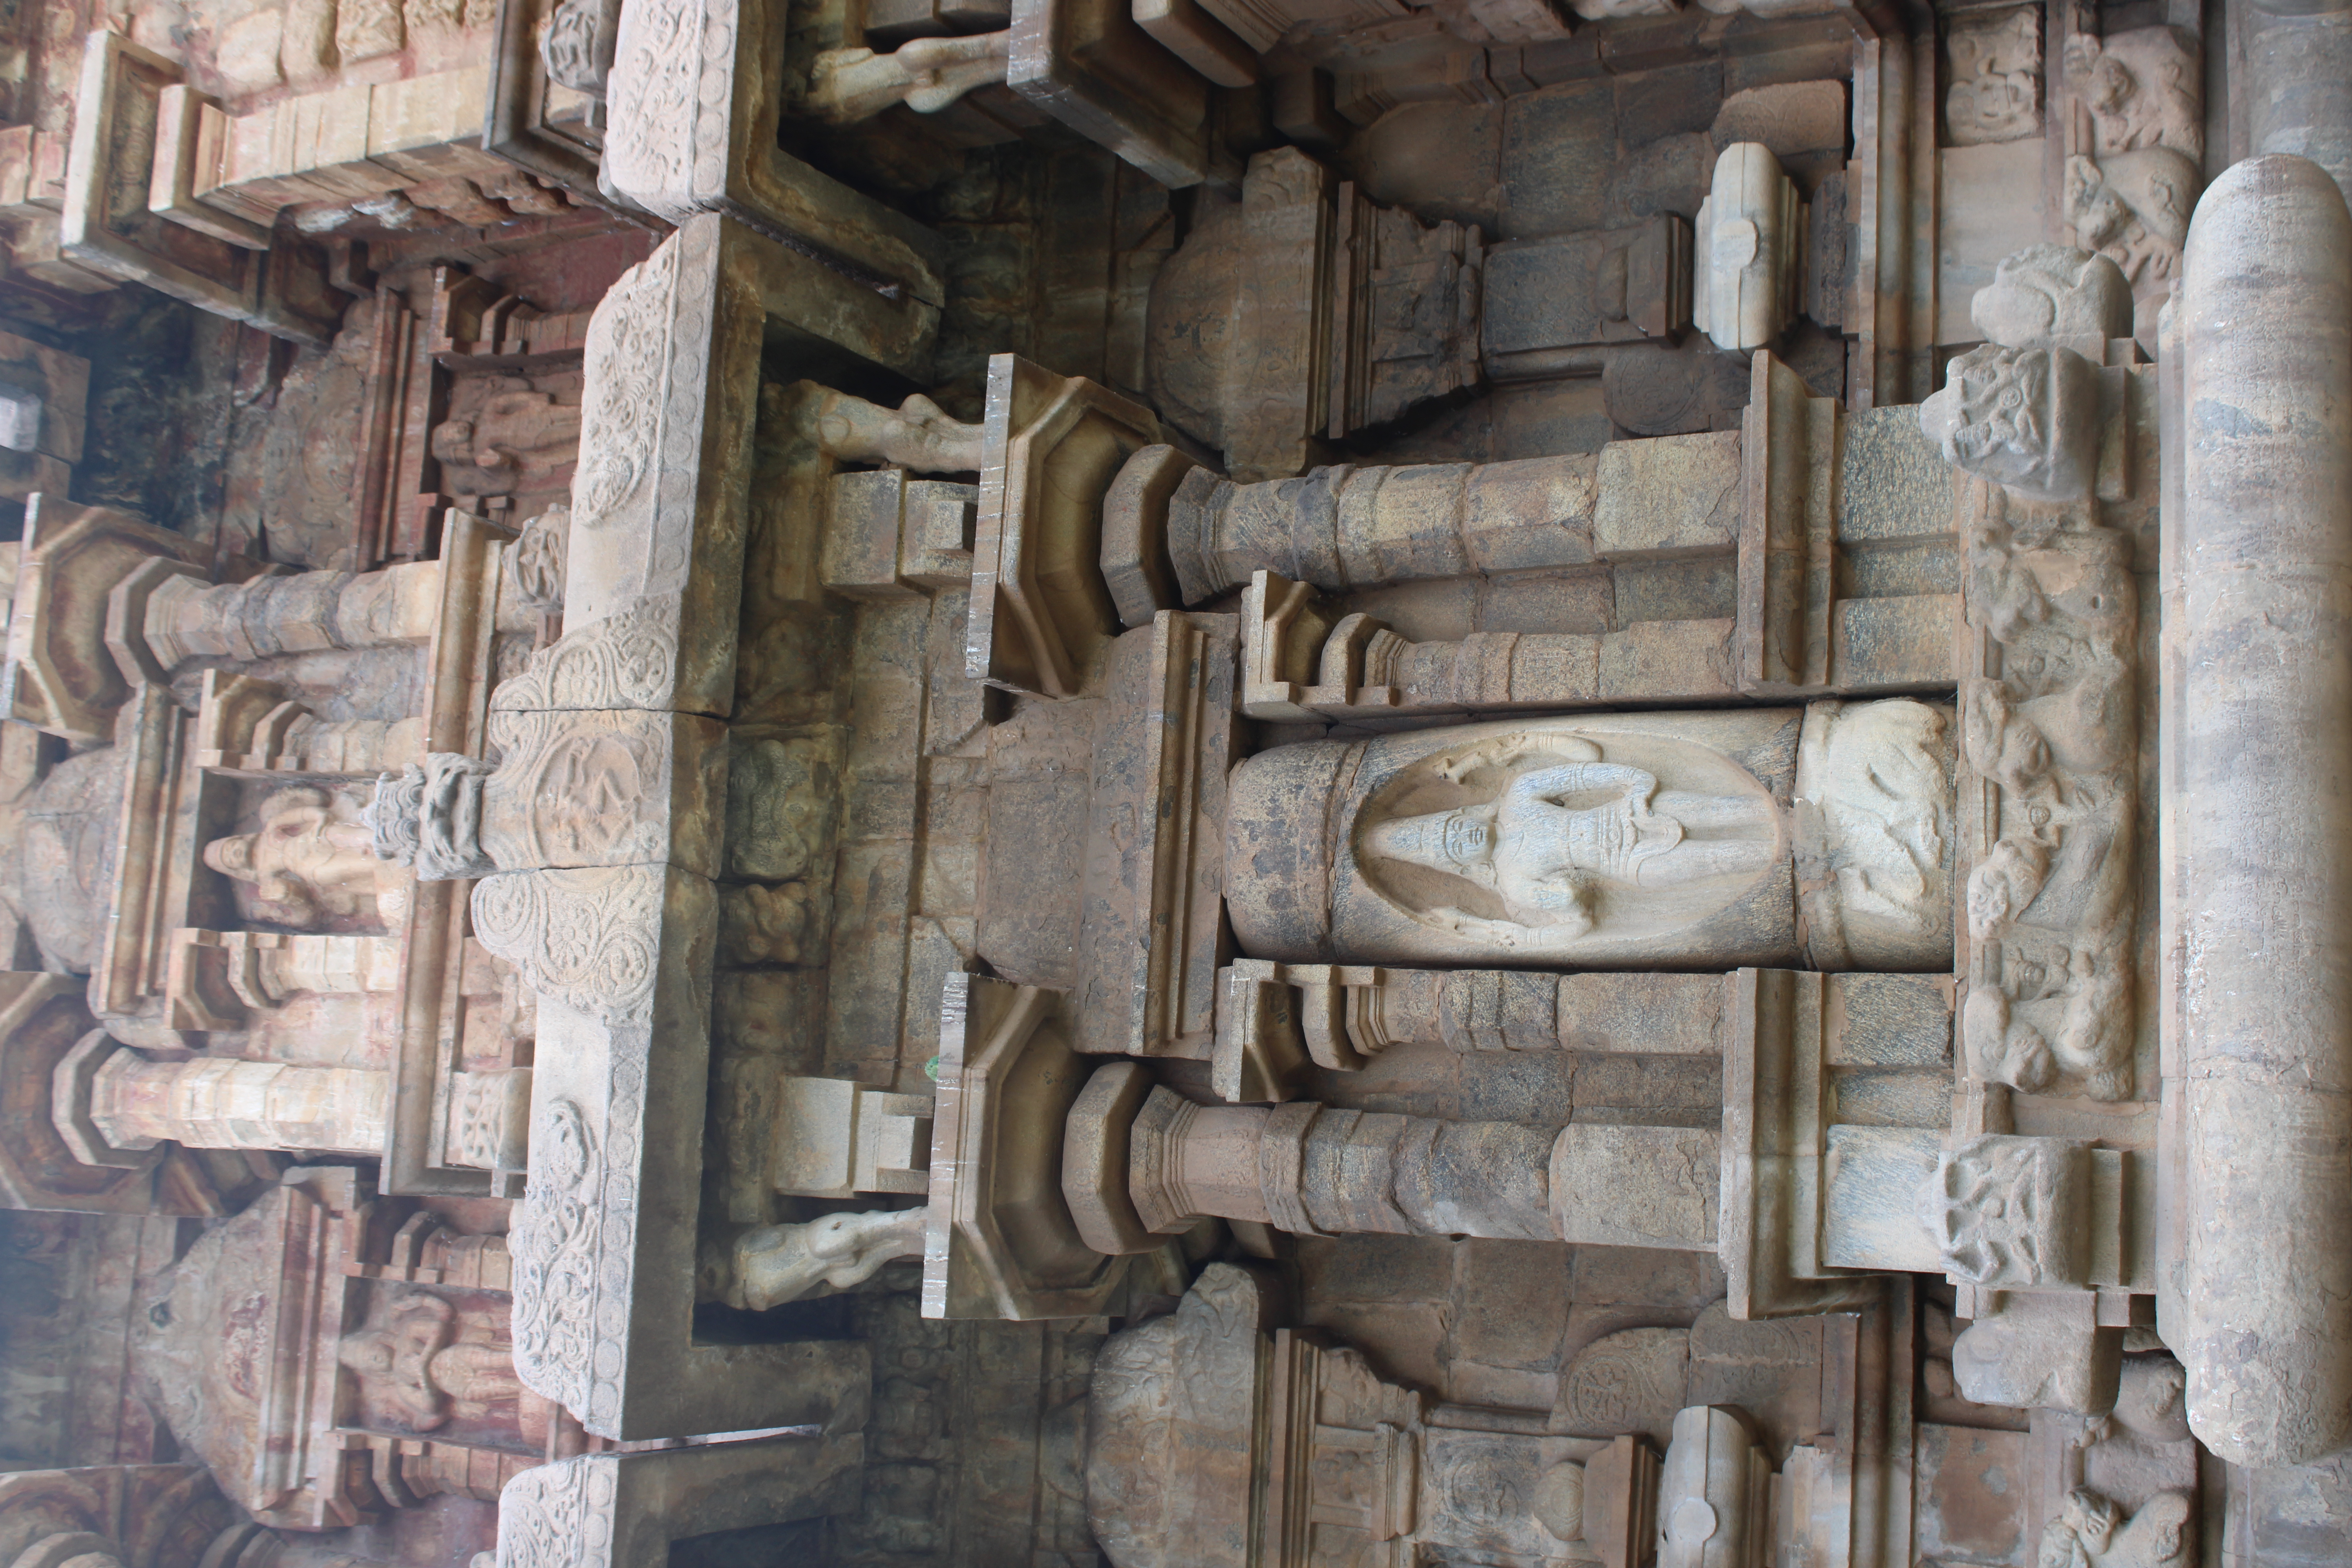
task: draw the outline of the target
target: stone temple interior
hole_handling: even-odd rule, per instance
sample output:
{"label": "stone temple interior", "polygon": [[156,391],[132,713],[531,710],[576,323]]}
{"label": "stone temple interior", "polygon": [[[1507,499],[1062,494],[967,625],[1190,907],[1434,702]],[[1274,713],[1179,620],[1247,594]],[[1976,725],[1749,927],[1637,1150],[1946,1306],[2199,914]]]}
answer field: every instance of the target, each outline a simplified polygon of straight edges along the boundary
{"label": "stone temple interior", "polygon": [[0,1568],[2345,1568],[2352,1555],[2352,0],[13,0],[0,41]]}

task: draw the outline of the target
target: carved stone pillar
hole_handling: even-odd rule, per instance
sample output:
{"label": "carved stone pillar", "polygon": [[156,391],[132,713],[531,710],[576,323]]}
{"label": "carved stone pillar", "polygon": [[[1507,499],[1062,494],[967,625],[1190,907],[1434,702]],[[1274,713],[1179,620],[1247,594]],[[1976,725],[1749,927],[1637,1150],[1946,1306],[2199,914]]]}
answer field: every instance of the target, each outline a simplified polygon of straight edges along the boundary
{"label": "carved stone pillar", "polygon": [[[1402,581],[1580,566],[1657,552],[1733,546],[1738,528],[1738,507],[1717,504],[1738,489],[1738,446],[1727,437],[1699,436],[1612,443],[1600,454],[1576,454],[1498,463],[1320,467],[1299,478],[1239,485],[1200,468],[1186,473],[1165,501],[1165,543],[1183,604],[1198,605],[1267,569],[1330,593]],[[1670,476],[1678,488],[1666,498],[1658,493]],[[1131,468],[1152,461],[1149,451],[1129,460]],[[1707,469],[1720,469],[1717,485],[1706,483]]]}
{"label": "carved stone pillar", "polygon": [[1336,1109],[1303,1100],[1270,1108],[1200,1105],[1152,1086],[1139,1063],[1116,1062],[1098,1068],[1069,1115],[1064,1146],[1063,1190],[1087,1245],[1112,1256],[1147,1251],[1211,1215],[1303,1235],[1401,1234],[1640,1245],[1683,1250],[1712,1250],[1717,1243],[1717,1134],[1711,1130],[1580,1123],[1551,1131],[1501,1122],[1452,1121]]}
{"label": "carved stone pillar", "polygon": [[198,657],[247,660],[283,654],[428,640],[441,605],[440,563],[422,561],[371,573],[311,572],[255,578],[242,584],[206,585],[190,575],[175,574],[148,594],[142,625],[146,647],[166,671]]}
{"label": "carved stone pillar", "polygon": [[372,1068],[314,1067],[219,1058],[159,1063],[128,1048],[115,1047],[87,1077],[86,1099],[79,1108],[59,1107],[60,1117],[79,1113],[113,1152],[138,1152],[167,1141],[195,1148],[330,1152],[379,1157],[385,1147],[390,1110],[390,1075]]}

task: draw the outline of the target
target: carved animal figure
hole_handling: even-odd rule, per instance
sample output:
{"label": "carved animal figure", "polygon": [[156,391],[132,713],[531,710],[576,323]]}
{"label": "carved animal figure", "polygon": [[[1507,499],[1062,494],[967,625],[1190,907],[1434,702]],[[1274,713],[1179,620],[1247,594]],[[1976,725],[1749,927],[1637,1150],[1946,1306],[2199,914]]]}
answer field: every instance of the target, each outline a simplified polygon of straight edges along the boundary
{"label": "carved animal figure", "polygon": [[757,1227],[740,1237],[727,1256],[705,1258],[703,1292],[745,1310],[762,1310],[799,1298],[822,1285],[843,1290],[867,1279],[887,1262],[922,1253],[928,1210],[915,1209],[831,1214],[809,1222]]}

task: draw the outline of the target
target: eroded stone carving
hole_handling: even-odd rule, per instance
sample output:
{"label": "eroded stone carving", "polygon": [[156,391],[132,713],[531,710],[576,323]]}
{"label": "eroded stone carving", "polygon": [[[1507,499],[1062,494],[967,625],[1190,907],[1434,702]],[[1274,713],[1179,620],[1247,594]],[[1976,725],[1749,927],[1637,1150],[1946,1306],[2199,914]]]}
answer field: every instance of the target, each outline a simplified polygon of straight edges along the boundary
{"label": "eroded stone carving", "polygon": [[983,466],[984,426],[954,421],[926,395],[912,395],[895,411],[856,396],[803,383],[800,408],[824,452],[847,462],[896,465],[922,473],[978,472]]}
{"label": "eroded stone carving", "polygon": [[1484,793],[1486,799],[1444,811],[1365,821],[1358,827],[1367,858],[1416,867],[1471,884],[1500,901],[1502,919],[1476,915],[1436,891],[1418,900],[1422,917],[1453,931],[1481,933],[1510,944],[1540,929],[1580,937],[1605,917],[1604,888],[1621,899],[1678,885],[1753,878],[1772,863],[1778,851],[1775,813],[1768,798],[1662,790],[1657,776],[1636,766],[1605,761],[1601,745],[1580,737],[1519,736],[1475,745],[1435,763],[1434,777]]}
{"label": "eroded stone carving", "polygon": [[1981,1288],[2009,1289],[2078,1283],[2084,1278],[2087,1172],[2078,1146],[2055,1139],[1988,1135],[1974,1139],[1940,1159],[1936,1175],[1919,1195],[1921,1214],[1950,1274]]}
{"label": "eroded stone carving", "polygon": [[562,0],[554,9],[541,42],[541,57],[549,79],[564,87],[602,100],[617,43],[619,6],[611,0]]}
{"label": "eroded stone carving", "polygon": [[2200,184],[2196,164],[2186,155],[2167,147],[2154,146],[2093,158],[2079,153],[2067,159],[2064,211],[2079,244],[2110,257],[2136,285],[2168,280],[2177,275],[2189,219]]}
{"label": "eroded stone carving", "polygon": [[2049,1521],[2041,1539],[2037,1559],[2038,1568],[2186,1568],[2194,1557],[2193,1540],[2187,1534],[2191,1500],[2181,1493],[2160,1493],[2129,1516],[2116,1503],[2087,1488],[2076,1487],[2067,1493],[2059,1516]]}
{"label": "eroded stone carving", "polygon": [[757,1227],[738,1237],[730,1247],[707,1250],[700,1293],[740,1309],[761,1310],[803,1297],[821,1286],[845,1290],[866,1280],[888,1262],[922,1254],[928,1214],[923,1208],[832,1214],[809,1222]]}
{"label": "eroded stone carving", "polygon": [[1920,405],[1920,426],[1948,462],[2036,500],[2072,501],[2089,498],[2097,464],[2099,399],[2094,365],[2068,348],[2015,349],[1987,343],[1951,361],[1945,387]]}
{"label": "eroded stone carving", "polygon": [[571,521],[569,507],[551,507],[528,522],[505,558],[509,580],[518,601],[525,607],[541,614],[560,614],[563,605]]}
{"label": "eroded stone carving", "polygon": [[2078,100],[2088,111],[2095,128],[2095,152],[2101,155],[2158,146],[2173,149],[2194,163],[2203,156],[2201,96],[2196,50],[2176,29],[2161,26],[2130,30],[2103,38],[2074,33],[2064,43],[2064,67]]}
{"label": "eroded stone carving", "polygon": [[2082,120],[2069,135],[2064,211],[2079,244],[2110,256],[2139,291],[2177,275],[2190,212],[2201,187],[2202,114],[2198,50],[2173,28],[2150,26],[2101,38],[2077,34],[2066,40],[2065,67]]}
{"label": "eroded stone carving", "polygon": [[443,467],[443,489],[457,494],[497,494],[510,490],[530,479],[570,466],[579,454],[583,415],[580,406],[557,403],[551,394],[527,389],[495,392],[468,416],[449,419],[434,427],[429,437],[431,452]]}
{"label": "eroded stone carving", "polygon": [[394,1405],[416,1432],[431,1431],[448,1424],[454,1415],[481,1415],[496,1405],[515,1403],[529,1395],[514,1373],[509,1348],[473,1333],[449,1301],[427,1291],[375,1291],[368,1321],[340,1339],[337,1360],[361,1382],[365,1396]]}
{"label": "eroded stone carving", "polygon": [[488,763],[459,753],[433,752],[398,774],[382,774],[363,818],[371,835],[371,852],[383,860],[415,868],[419,880],[471,879],[488,875],[499,868],[480,843],[483,782],[493,770]]}
{"label": "eroded stone carving", "polygon": [[1954,16],[1946,40],[1951,72],[1945,102],[1947,128],[1952,145],[1968,145],[2008,142],[2039,133],[2042,71],[2040,14],[2034,7],[2021,7],[2014,10]]}
{"label": "eroded stone carving", "polygon": [[2089,352],[2091,345],[2132,335],[2133,310],[2129,280],[2111,258],[2066,246],[2041,243],[2014,253],[1998,264],[1993,283],[1977,292],[1971,302],[1971,321],[1991,343],[2017,349],[2044,348],[2062,343]]}

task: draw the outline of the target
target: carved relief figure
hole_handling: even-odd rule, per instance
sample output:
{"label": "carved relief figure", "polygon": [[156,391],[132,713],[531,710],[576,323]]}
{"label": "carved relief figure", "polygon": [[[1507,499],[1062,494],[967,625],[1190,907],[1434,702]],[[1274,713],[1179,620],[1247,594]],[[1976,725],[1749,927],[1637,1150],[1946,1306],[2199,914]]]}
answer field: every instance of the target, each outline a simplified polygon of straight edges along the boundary
{"label": "carved relief figure", "polygon": [[2066,173],[2066,216],[2079,244],[2110,257],[2135,284],[2171,279],[2177,272],[2189,219],[2201,184],[2195,164],[2184,154],[2161,146],[2092,158],[2081,155],[2069,157]]}
{"label": "carved relief figure", "polygon": [[608,0],[562,0],[555,8],[541,42],[541,57],[549,79],[565,88],[601,100],[604,95],[606,79],[613,65],[617,39],[618,6]]}
{"label": "carved relief figure", "polygon": [[571,514],[568,507],[556,505],[529,521],[506,557],[509,582],[520,604],[541,614],[560,614],[562,608],[568,563]]}
{"label": "carved relief figure", "polygon": [[577,457],[582,419],[581,406],[558,403],[552,395],[525,387],[496,391],[471,416],[449,419],[434,427],[428,439],[433,455],[444,467],[443,487],[453,494],[494,494],[506,492],[572,464]]}
{"label": "carved relief figure", "polygon": [[491,1338],[482,1325],[466,1320],[447,1300],[423,1291],[379,1292],[367,1324],[340,1338],[337,1359],[360,1383],[366,1399],[390,1406],[416,1432],[436,1430],[455,1418],[488,1419],[495,1407],[533,1398],[514,1374],[510,1347]]}
{"label": "carved relief figure", "polygon": [[2202,156],[2201,94],[2196,49],[2171,27],[2134,29],[2104,39],[2076,33],[2065,41],[2064,62],[2070,86],[2093,122],[2093,151],[2101,155],[2160,146],[2181,153],[2193,162]]}
{"label": "carved relief figure", "polygon": [[2057,1140],[1992,1135],[1975,1138],[1940,1161],[1937,1171],[1919,1194],[1921,1214],[1949,1272],[1981,1287],[2007,1289],[2078,1282],[2083,1261],[2074,1244],[2083,1193],[2076,1149]]}
{"label": "carved relief figure", "polygon": [[859,1284],[894,1259],[922,1255],[928,1209],[914,1209],[830,1214],[809,1222],[761,1226],[742,1234],[730,1248],[706,1250],[700,1293],[738,1308],[760,1311],[801,1298],[822,1285],[843,1290]]}
{"label": "carved relief figure", "polygon": [[203,860],[214,870],[252,887],[256,898],[269,910],[256,909],[255,916],[301,928],[332,921],[372,917],[394,923],[405,908],[408,879],[397,868],[375,858],[371,833],[345,801],[316,787],[299,786],[273,792],[262,804],[256,831],[213,840],[203,848]]}
{"label": "carved relief figure", "polygon": [[1945,105],[1949,141],[1957,146],[2014,141],[2039,133],[2042,64],[2039,9],[2024,6],[2015,10],[1953,18],[1947,41],[1951,75]]}
{"label": "carved relief figure", "polygon": [[2187,1531],[2190,1500],[2180,1493],[2160,1493],[2126,1519],[2118,1505],[2096,1492],[2079,1486],[2069,1492],[2060,1513],[2045,1528],[2037,1556],[2037,1568],[2186,1568],[2191,1549]]}
{"label": "carved relief figure", "polygon": [[[1470,749],[1440,763],[1437,776],[1460,784],[1475,774],[1496,779],[1493,796],[1479,804],[1372,823],[1362,833],[1366,856],[1427,868],[1482,888],[1499,898],[1510,923],[1575,937],[1591,930],[1601,916],[1594,895],[1604,885],[1633,893],[1719,878],[1753,876],[1771,865],[1777,855],[1773,806],[1762,796],[1707,795],[1662,789],[1653,773],[1604,760],[1601,746],[1578,736],[1531,736]],[[1470,930],[1496,926],[1450,905],[1434,911],[1442,922]]]}
{"label": "carved relief figure", "polygon": [[2096,468],[2098,398],[2095,366],[2065,348],[2018,350],[1987,343],[1951,361],[1945,387],[1920,405],[1921,429],[1938,446],[1946,461],[2032,500],[2052,501],[2074,500],[2089,496]]}
{"label": "carved relief figure", "polygon": [[1970,982],[1958,1023],[1973,1072],[2032,1092],[2063,1079],[2097,1100],[2129,1099],[2135,1086],[2132,968],[2128,944],[2136,904],[2131,843],[2136,823],[2137,743],[2131,653],[2137,629],[2130,542],[2073,513],[2011,519],[1995,491],[1988,512],[1965,536],[1969,626],[2000,647],[2002,676],[1963,685],[1961,748],[1968,770],[1994,786],[1998,824],[1969,877],[1965,904],[1972,941]]}
{"label": "carved relief figure", "polygon": [[2139,290],[2176,274],[2189,216],[2201,187],[2202,120],[2198,51],[2172,28],[2152,26],[2099,38],[2078,34],[2066,40],[2064,68],[2076,101],[2076,121],[2068,132],[2065,214],[2079,244],[2110,256]]}

